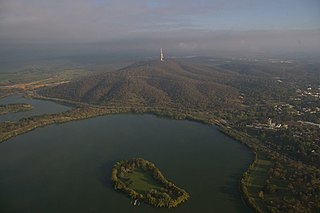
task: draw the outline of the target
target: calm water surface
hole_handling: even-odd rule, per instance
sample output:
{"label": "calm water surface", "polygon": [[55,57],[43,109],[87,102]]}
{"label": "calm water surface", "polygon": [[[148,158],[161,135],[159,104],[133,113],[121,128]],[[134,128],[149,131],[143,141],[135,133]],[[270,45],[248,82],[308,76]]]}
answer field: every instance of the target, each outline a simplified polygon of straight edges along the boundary
{"label": "calm water surface", "polygon": [[14,95],[3,98],[0,99],[0,104],[24,103],[25,103],[33,105],[33,109],[29,111],[14,113],[9,113],[4,115],[0,115],[0,122],[9,121],[15,121],[20,119],[37,115],[46,114],[50,114],[57,113],[69,110],[71,108],[66,106],[58,104],[54,102],[42,100],[33,99],[29,98],[25,98],[20,95]]}
{"label": "calm water surface", "polygon": [[[4,143],[0,144],[0,212],[4,213],[9,212],[55,213],[70,212],[96,213],[105,212],[137,212],[141,213],[166,212],[181,213],[250,212],[242,201],[238,189],[241,175],[252,159],[252,155],[246,147],[220,133],[216,128],[207,126],[193,122],[162,119],[149,115],[130,115],[126,114],[100,117],[41,128],[9,140]],[[111,169],[114,162],[123,159],[129,159],[135,157],[142,157],[155,163],[167,178],[188,191],[191,196],[190,200],[175,209],[157,209],[144,204],[139,207],[133,207],[126,195],[113,191],[110,180]]]}

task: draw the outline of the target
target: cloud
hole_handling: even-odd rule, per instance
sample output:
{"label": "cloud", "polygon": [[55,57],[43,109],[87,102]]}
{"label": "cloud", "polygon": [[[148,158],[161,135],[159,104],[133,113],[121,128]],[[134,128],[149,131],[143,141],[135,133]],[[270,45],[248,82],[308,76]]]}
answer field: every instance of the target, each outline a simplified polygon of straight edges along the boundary
{"label": "cloud", "polygon": [[[298,0],[292,0],[270,1],[263,3],[253,0],[232,0],[228,1],[222,0],[137,0],[39,0],[0,0],[0,52],[27,49],[35,51],[40,49],[47,50],[76,52],[95,51],[151,51],[161,46],[172,52],[182,52],[189,51],[207,54],[224,51],[239,51],[260,52],[279,49],[294,50],[309,50],[319,48],[319,30],[309,30],[303,28],[305,23],[310,23],[320,16],[315,13],[315,9],[309,9],[308,14],[304,13],[300,15],[294,10],[296,6],[299,10]],[[292,14],[297,14],[297,20],[281,20],[275,18],[282,12],[269,14],[269,10],[282,7]],[[279,22],[279,26],[290,22],[289,26],[298,26],[301,30],[294,31],[286,29],[275,31],[265,30],[264,26],[274,25]],[[316,8],[317,2],[313,0],[309,0],[302,4],[308,8]],[[303,16],[309,17],[299,23],[298,19]],[[240,30],[235,31],[233,26],[237,26]],[[249,29],[250,26],[259,26],[254,29]],[[269,20],[264,25],[262,20]],[[315,27],[320,26],[317,21]]]}
{"label": "cloud", "polygon": [[[130,30],[134,20],[128,21],[129,17],[141,12],[141,9],[134,5],[120,5],[120,1],[111,5],[106,4],[102,6],[99,4],[93,4],[89,1],[85,0],[81,0],[73,1],[69,0],[63,1],[59,0],[55,1],[48,1],[32,0],[28,1],[18,0],[4,0],[1,7],[5,8],[1,15],[0,28],[1,26],[1,38],[21,39],[22,38],[28,41],[60,41],[65,40],[72,41],[86,41],[97,40],[105,38],[112,38],[120,35],[125,30]],[[126,7],[131,7],[131,10],[126,11]],[[125,12],[125,16],[121,15]]]}
{"label": "cloud", "polygon": [[53,1],[45,0],[2,0],[0,4],[1,11],[0,18],[0,39],[13,40],[23,40],[31,42],[64,41],[82,41],[86,42],[104,40],[122,37],[128,37],[132,34],[143,33],[146,31],[163,31],[184,28],[193,24],[184,18],[178,16],[188,12],[188,7],[175,3],[159,4],[155,1],[149,0],[130,1],[126,0],[93,1],[91,0],[57,0]]}
{"label": "cloud", "polygon": [[[157,32],[161,34],[174,31],[195,30],[209,30],[233,29],[236,25],[238,29],[245,29],[251,26],[259,26],[259,20],[270,20],[271,23],[261,24],[261,27],[273,25],[274,21],[272,18],[278,14],[263,12],[286,5],[287,10],[292,10],[292,14],[296,14],[294,7],[296,0],[282,0],[279,4],[258,2],[254,0],[232,0],[228,1],[222,0],[160,0],[69,0],[0,0],[0,42],[32,42],[36,43],[61,42],[92,42],[122,38],[126,38],[142,36],[147,32]],[[302,14],[315,20],[320,15],[314,15],[314,12],[310,10],[310,14]],[[315,4],[305,3],[306,8],[310,8]],[[261,14],[255,14],[251,11],[258,11],[261,10]],[[296,19],[289,22],[294,24]],[[285,4],[289,1],[292,4]]]}

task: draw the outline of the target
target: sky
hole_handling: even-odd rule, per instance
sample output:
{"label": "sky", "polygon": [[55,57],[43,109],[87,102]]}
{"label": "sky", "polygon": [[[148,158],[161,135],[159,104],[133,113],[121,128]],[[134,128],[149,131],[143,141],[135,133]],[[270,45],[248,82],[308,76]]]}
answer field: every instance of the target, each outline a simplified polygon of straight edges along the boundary
{"label": "sky", "polygon": [[279,50],[293,52],[299,50],[303,52],[314,52],[320,49],[320,0],[270,0],[266,1],[254,0],[53,0],[0,0],[0,54],[22,51],[40,51],[66,52],[109,51],[113,52],[129,51],[158,50],[161,46],[174,53],[193,54],[209,54],[216,51],[235,52],[270,52]]}

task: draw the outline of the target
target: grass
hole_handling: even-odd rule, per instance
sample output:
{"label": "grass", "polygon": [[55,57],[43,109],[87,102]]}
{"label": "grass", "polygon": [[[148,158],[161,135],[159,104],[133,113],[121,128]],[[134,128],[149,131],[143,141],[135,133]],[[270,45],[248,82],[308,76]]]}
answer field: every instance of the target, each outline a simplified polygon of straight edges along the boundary
{"label": "grass", "polygon": [[[255,188],[260,188],[257,190],[261,190],[261,189],[264,185],[267,178],[268,173],[269,169],[273,167],[273,162],[267,158],[265,154],[261,153],[257,153],[257,162],[255,166],[252,170],[249,176],[248,181],[248,187],[252,189],[252,191],[256,191]],[[250,189],[249,192],[251,191]]]}
{"label": "grass", "polygon": [[264,201],[259,197],[259,193],[263,188],[266,182],[267,176],[268,178],[268,173],[269,169],[273,168],[273,162],[269,159],[267,157],[264,153],[260,152],[257,152],[257,161],[255,165],[251,170],[248,179],[247,186],[250,198],[252,198],[257,206],[262,210],[267,211],[267,206],[266,206]]}
{"label": "grass", "polygon": [[149,204],[154,206],[159,207],[173,208],[188,200],[190,196],[186,191],[178,187],[174,184],[166,179],[158,168],[152,163],[142,158],[135,158],[130,160],[123,160],[114,164],[111,177],[112,181],[116,190],[120,190],[124,192],[132,199],[138,199]]}
{"label": "grass", "polygon": [[157,189],[161,188],[161,186],[152,176],[151,172],[148,171],[146,172],[139,168],[137,169],[136,169],[131,173],[128,174],[127,178],[128,178],[127,182],[131,182],[130,183],[129,187],[140,193],[144,194],[151,190],[152,189]]}
{"label": "grass", "polygon": [[[268,158],[267,155],[262,152],[257,152],[257,160],[255,165],[250,171],[247,183],[247,187],[249,194],[250,198],[252,198],[254,202],[259,208],[265,212],[269,211],[266,204],[278,200],[284,199],[291,200],[292,196],[289,192],[287,186],[289,181],[282,179],[283,178],[272,176],[271,183],[277,185],[277,191],[274,193],[264,193],[264,198],[263,200],[259,197],[259,193],[261,190],[262,192],[268,178],[268,174],[269,170],[273,168],[274,164],[273,160]],[[285,163],[281,163],[285,170],[289,169]]]}

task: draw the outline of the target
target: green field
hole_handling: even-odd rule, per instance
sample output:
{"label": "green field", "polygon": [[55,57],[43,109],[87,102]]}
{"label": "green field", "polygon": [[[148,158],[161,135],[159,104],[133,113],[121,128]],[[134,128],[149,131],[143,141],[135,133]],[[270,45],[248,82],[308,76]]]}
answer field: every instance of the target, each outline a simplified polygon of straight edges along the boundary
{"label": "green field", "polygon": [[129,186],[129,187],[140,193],[145,194],[151,190],[152,189],[160,189],[161,187],[161,185],[152,177],[152,173],[149,171],[143,171],[142,169],[138,168],[131,173],[128,173],[127,177],[129,180],[125,182],[130,183]]}
{"label": "green field", "polygon": [[[291,163],[284,161],[277,161],[278,165],[277,167],[275,161],[262,152],[257,152],[257,158],[256,162],[253,167],[248,170],[248,178],[246,183],[249,195],[252,200],[258,208],[264,212],[267,212],[276,207],[280,208],[279,207],[279,201],[283,200],[285,202],[289,205],[293,205],[297,196],[288,187],[293,176],[297,175],[297,171]],[[270,185],[274,186],[275,190],[272,192],[268,192],[267,185],[268,180]],[[282,210],[288,210],[284,206]],[[302,187],[305,187],[303,183]],[[263,195],[260,193],[263,192]]]}
{"label": "green field", "polygon": [[264,153],[258,152],[257,155],[257,160],[255,165],[249,172],[249,174],[247,184],[247,188],[250,196],[254,201],[257,206],[262,210],[266,211],[268,209],[267,208],[264,201],[259,197],[259,192],[262,191],[267,179],[268,175],[268,171],[272,168],[274,163],[269,159],[267,157]]}

